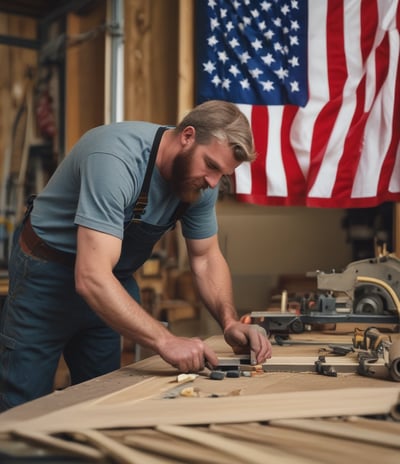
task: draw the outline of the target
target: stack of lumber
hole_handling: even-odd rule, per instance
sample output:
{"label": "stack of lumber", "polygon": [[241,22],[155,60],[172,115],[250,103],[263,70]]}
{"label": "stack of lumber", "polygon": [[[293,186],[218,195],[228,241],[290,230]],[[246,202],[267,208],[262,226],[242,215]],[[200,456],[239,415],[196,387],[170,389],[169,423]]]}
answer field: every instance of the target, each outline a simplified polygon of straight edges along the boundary
{"label": "stack of lumber", "polygon": [[[343,373],[334,378],[320,375],[313,372],[256,372],[252,377],[226,378],[222,381],[212,381],[205,372],[184,385],[193,395],[182,395],[182,386],[177,381],[177,374],[158,355],[122,369],[113,380],[125,386],[108,393],[58,408],[54,407],[29,416],[29,404],[0,415],[0,451],[4,449],[5,443],[24,443],[46,455],[80,458],[80,462],[119,463],[261,463],[353,463],[362,457],[363,464],[389,463],[398,464],[400,460],[400,383],[359,376],[355,373]],[[302,356],[318,349],[314,346],[299,347],[278,347],[277,354],[295,357],[298,353]],[[222,356],[229,356],[229,350],[218,337],[209,341],[210,345]],[[64,392],[58,392],[37,402],[60,405]],[[90,390],[90,382],[70,388],[76,392]],[[92,381],[99,386],[99,379]]]}

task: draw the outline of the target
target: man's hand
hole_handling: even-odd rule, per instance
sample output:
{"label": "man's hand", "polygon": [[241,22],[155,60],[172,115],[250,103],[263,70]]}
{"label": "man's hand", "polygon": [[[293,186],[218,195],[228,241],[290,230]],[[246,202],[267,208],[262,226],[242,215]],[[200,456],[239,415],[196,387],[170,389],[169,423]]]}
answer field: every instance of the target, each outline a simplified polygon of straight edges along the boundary
{"label": "man's hand", "polygon": [[169,338],[167,343],[162,343],[158,345],[157,350],[160,356],[168,363],[179,370],[181,372],[187,373],[198,372],[204,369],[206,363],[215,368],[218,364],[218,359],[214,351],[199,338],[191,338],[177,337],[173,336],[172,338]]}
{"label": "man's hand", "polygon": [[272,347],[270,342],[266,336],[261,331],[257,330],[251,325],[236,321],[225,328],[224,333],[225,341],[232,346],[233,350],[236,354],[245,354],[251,351],[254,353],[254,357],[259,365],[264,362],[264,361],[272,356]]}

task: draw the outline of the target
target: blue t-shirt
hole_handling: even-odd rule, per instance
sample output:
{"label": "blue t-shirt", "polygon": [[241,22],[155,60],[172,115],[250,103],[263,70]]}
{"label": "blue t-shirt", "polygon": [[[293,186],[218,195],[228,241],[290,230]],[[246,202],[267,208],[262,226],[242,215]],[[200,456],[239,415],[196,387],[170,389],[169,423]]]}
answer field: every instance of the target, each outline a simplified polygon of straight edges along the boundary
{"label": "blue t-shirt", "polygon": [[[44,189],[36,198],[31,216],[31,221],[36,233],[50,245],[64,251],[75,253],[77,225],[81,225],[123,239],[124,223],[132,218],[133,207],[140,192],[143,182],[153,141],[159,125],[145,122],[121,122],[95,128],[89,131],[79,140],[70,153],[60,164]],[[215,209],[218,189],[207,189],[203,190],[199,199],[187,209],[181,220],[183,236],[190,239],[200,239],[209,237],[217,233],[217,223]],[[149,201],[142,219],[146,223],[162,226],[169,224],[172,216],[179,203],[179,199],[173,192],[170,185],[165,181],[155,165],[152,176],[149,191]]]}

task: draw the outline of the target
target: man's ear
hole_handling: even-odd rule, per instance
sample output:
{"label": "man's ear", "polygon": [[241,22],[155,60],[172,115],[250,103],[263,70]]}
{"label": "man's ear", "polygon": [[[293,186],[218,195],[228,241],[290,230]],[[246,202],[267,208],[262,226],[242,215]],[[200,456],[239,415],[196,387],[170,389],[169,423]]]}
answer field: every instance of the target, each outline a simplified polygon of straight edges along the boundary
{"label": "man's ear", "polygon": [[193,145],[195,141],[195,137],[196,131],[194,127],[192,126],[186,126],[181,133],[181,143],[183,147],[189,147]]}

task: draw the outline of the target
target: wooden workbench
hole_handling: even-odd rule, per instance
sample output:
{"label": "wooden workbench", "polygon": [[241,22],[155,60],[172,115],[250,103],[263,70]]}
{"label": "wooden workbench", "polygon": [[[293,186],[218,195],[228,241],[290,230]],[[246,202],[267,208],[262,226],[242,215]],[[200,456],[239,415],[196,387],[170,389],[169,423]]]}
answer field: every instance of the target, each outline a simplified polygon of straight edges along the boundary
{"label": "wooden workbench", "polygon": [[[166,462],[213,462],[218,463],[233,462],[267,462],[269,455],[273,462],[353,462],[357,454],[363,456],[363,462],[400,463],[400,423],[395,421],[400,417],[399,401],[400,386],[398,382],[360,376],[355,373],[338,373],[336,377],[320,375],[311,370],[307,372],[254,372],[252,377],[226,378],[221,381],[210,380],[207,372],[202,373],[192,382],[185,385],[189,398],[178,393],[183,387],[176,382],[177,372],[156,355],[109,374],[57,392],[0,414],[0,436],[4,441],[28,439],[42,443],[47,452],[61,451],[101,462]],[[311,345],[274,346],[273,357],[286,357],[292,359],[324,353],[330,343],[351,344],[351,335],[308,333],[290,337],[295,342],[312,341]],[[220,336],[209,338],[207,342],[221,358],[235,356]],[[67,432],[75,441],[66,443],[58,437]]]}

